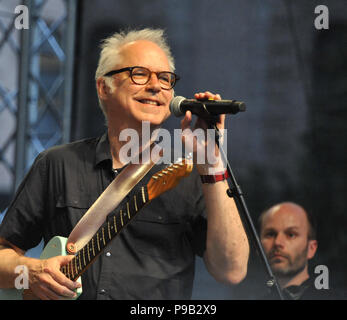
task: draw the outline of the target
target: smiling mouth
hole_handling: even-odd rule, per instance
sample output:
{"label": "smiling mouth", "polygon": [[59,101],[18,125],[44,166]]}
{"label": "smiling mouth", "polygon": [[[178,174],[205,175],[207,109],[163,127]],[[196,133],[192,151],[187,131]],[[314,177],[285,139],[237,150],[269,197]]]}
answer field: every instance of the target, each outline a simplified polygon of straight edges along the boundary
{"label": "smiling mouth", "polygon": [[139,100],[138,101],[143,104],[148,104],[156,106],[159,106],[160,105],[159,102],[151,100],[143,99]]}

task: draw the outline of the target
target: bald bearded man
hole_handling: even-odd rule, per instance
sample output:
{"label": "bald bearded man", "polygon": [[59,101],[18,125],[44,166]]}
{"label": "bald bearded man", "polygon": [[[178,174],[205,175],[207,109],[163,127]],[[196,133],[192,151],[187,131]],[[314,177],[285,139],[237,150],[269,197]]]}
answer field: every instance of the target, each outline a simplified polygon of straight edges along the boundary
{"label": "bald bearded man", "polygon": [[[282,290],[284,298],[290,300],[301,300],[332,299],[331,290],[323,289],[318,290],[315,286],[313,278],[309,276],[308,265],[308,261],[314,257],[316,253],[318,245],[316,237],[316,230],[314,221],[312,216],[297,204],[290,202],[285,202],[276,205],[263,212],[259,218],[260,234],[261,242],[270,264],[272,270]],[[272,294],[264,298],[268,299],[277,299],[276,295]]]}

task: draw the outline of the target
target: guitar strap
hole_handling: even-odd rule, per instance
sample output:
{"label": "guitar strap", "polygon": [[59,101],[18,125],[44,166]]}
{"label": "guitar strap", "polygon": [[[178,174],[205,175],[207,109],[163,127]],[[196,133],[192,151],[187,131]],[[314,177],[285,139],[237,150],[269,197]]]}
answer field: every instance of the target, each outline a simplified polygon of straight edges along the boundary
{"label": "guitar strap", "polygon": [[[93,204],[79,221],[71,232],[67,241],[67,250],[70,254],[74,254],[79,250],[85,246],[105,221],[109,213],[113,211],[142,178],[147,174],[154,165],[158,162],[162,155],[162,153],[158,145],[152,144],[149,148],[149,158],[140,162],[144,163],[136,164],[130,162],[110,184]],[[156,152],[152,152],[156,148]]]}

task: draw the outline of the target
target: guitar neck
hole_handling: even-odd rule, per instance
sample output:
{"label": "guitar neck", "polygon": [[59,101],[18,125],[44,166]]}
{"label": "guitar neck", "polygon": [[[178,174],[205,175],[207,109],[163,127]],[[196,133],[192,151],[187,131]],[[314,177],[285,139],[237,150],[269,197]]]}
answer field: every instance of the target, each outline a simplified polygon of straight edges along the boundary
{"label": "guitar neck", "polygon": [[83,248],[76,253],[75,258],[71,260],[68,264],[62,267],[61,271],[70,279],[74,281],[78,279],[100,254],[105,248],[135,216],[142,207],[149,202],[147,188],[145,185],[139,192],[135,195],[115,214],[110,216],[100,229],[98,231]]}

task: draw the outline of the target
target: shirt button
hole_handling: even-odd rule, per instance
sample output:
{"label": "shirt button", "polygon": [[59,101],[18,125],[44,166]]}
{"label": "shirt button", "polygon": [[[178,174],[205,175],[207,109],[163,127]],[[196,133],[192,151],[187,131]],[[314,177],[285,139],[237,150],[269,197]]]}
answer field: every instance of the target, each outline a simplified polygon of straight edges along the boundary
{"label": "shirt button", "polygon": [[111,253],[110,252],[106,252],[106,256],[109,257],[111,256]]}

